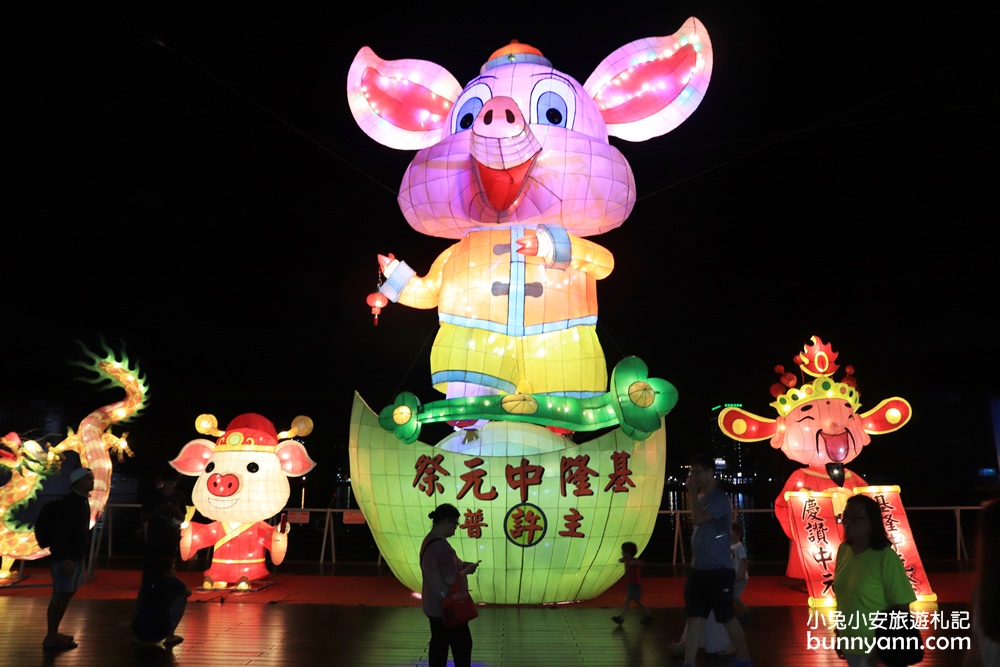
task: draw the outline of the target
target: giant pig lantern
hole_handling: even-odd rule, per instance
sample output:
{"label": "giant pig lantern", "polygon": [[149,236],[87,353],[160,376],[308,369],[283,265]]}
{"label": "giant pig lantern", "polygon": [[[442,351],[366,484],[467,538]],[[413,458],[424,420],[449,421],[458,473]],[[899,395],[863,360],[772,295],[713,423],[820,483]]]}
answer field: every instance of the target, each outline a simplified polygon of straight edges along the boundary
{"label": "giant pig lantern", "polygon": [[597,309],[596,281],[609,276],[615,263],[611,252],[586,238],[614,230],[628,218],[636,199],[633,175],[623,154],[609,143],[609,135],[637,143],[667,133],[684,121],[699,105],[708,86],[712,65],[711,45],[704,25],[692,17],[672,36],[641,39],[623,46],[604,59],[583,85],[557,69],[535,48],[515,41],[491,54],[477,76],[464,87],[444,67],[422,60],[384,61],[366,46],[357,53],[348,76],[348,97],[356,122],[369,137],[391,148],[418,151],[405,174],[397,197],[405,219],[419,233],[458,241],[438,256],[424,277],[392,254],[378,257],[385,279],[379,291],[391,301],[417,308],[438,310],[440,327],[431,352],[431,383],[449,397],[517,393],[593,396],[606,391],[609,373],[596,333]]}
{"label": "giant pig lantern", "polygon": [[269,575],[264,550],[270,551],[271,560],[276,566],[282,562],[287,548],[287,525],[274,526],[266,522],[284,508],[291,492],[287,478],[304,475],[315,466],[302,443],[290,438],[308,435],[312,430],[312,421],[307,417],[297,416],[290,430],[278,434],[272,422],[258,414],[249,413],[233,418],[224,431],[217,428],[217,419],[211,415],[201,415],[195,424],[200,433],[217,436],[216,442],[201,438],[190,441],[170,464],[183,475],[198,476],[192,494],[194,507],[204,516],[215,521],[207,524],[186,521],[181,533],[181,557],[187,561],[203,548],[214,547],[212,565],[204,574],[204,588],[249,588]]}
{"label": "giant pig lantern", "polygon": [[[620,360],[610,374],[597,333],[597,282],[612,273],[613,253],[589,239],[621,226],[637,201],[631,167],[608,137],[638,142],[665,134],[687,119],[703,99],[712,71],[712,48],[703,24],[691,17],[675,34],[632,41],[605,57],[583,85],[554,67],[538,48],[514,41],[491,54],[465,87],[445,68],[423,60],[381,60],[368,46],[359,50],[348,73],[348,101],[357,124],[369,137],[390,148],[417,151],[402,180],[398,200],[405,220],[419,233],[454,240],[422,275],[392,254],[379,255],[380,285],[368,301],[376,318],[388,301],[438,312],[439,328],[430,355],[431,383],[445,398],[427,403],[404,391],[377,415],[356,395],[350,443],[352,487],[385,561],[404,585],[420,591],[419,545],[428,528],[426,513],[444,501],[462,510],[462,558],[481,562],[474,585],[478,601],[506,604],[557,602],[595,598],[621,577],[620,543],[633,540],[641,549],[648,543],[661,501],[666,449],[662,418],[676,403],[676,389],[666,380],[648,377],[646,365],[635,356]],[[422,423],[447,422],[457,430],[431,448],[417,442]],[[619,427],[594,440],[573,442],[565,434]]]}

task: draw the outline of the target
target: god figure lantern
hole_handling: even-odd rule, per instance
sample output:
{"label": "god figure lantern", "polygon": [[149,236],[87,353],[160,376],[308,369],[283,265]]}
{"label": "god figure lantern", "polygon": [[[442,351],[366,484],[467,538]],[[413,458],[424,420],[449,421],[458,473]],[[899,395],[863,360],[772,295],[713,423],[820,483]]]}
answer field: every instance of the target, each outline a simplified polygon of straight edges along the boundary
{"label": "god figure lantern", "polygon": [[[405,220],[420,233],[454,240],[423,276],[393,254],[379,255],[380,292],[392,302],[439,312],[439,329],[431,353],[431,382],[446,398],[427,404],[405,391],[377,416],[357,397],[352,420],[351,473],[355,495],[387,563],[403,583],[419,591],[418,547],[426,529],[426,513],[440,502],[454,502],[466,515],[462,527],[478,543],[465,560],[482,560],[477,576],[477,600],[500,603],[556,602],[597,596],[618,578],[621,541],[647,544],[661,499],[665,453],[661,419],[676,403],[676,390],[667,381],[648,377],[644,362],[628,356],[610,374],[597,335],[597,282],[612,273],[613,254],[589,238],[620,227],[636,204],[632,169],[608,136],[639,142],[670,132],[696,110],[708,86],[712,65],[711,45],[704,25],[692,17],[674,35],[636,40],[607,55],[583,85],[554,67],[539,49],[515,41],[493,53],[464,88],[444,67],[422,60],[383,61],[367,46],[357,53],[348,76],[348,97],[356,123],[373,140],[395,149],[418,151],[403,177],[398,199]],[[417,454],[404,445],[417,442],[422,424],[445,421],[462,431]],[[564,434],[618,426],[617,430],[589,443],[574,444]]]}
{"label": "god figure lantern", "polygon": [[742,442],[754,442],[769,439],[772,447],[781,450],[787,457],[804,465],[790,476],[775,501],[775,513],[785,533],[792,540],[786,576],[807,580],[812,606],[824,606],[835,598],[831,587],[833,556],[840,541],[838,521],[848,497],[859,492],[872,496],[880,503],[887,532],[904,562],[918,598],[922,600],[936,600],[926,579],[896,487],[874,487],[845,466],[858,457],[873,435],[893,432],[904,426],[912,415],[908,401],[898,397],[884,399],[870,411],[860,412],[861,402],[853,367],[847,366],[842,380],[833,379],[840,366],[835,362],[839,354],[815,335],[793,360],[805,375],[814,378],[798,387],[798,377],[778,366],[779,381],[771,386],[772,406],[779,413],[776,420],[758,416],[737,407],[725,408],[718,417],[719,428],[729,437]]}
{"label": "god figure lantern", "polygon": [[278,434],[273,424],[261,415],[249,413],[234,418],[224,431],[218,429],[216,417],[202,414],[196,423],[198,432],[218,436],[216,441],[197,439],[190,441],[170,464],[182,474],[198,477],[192,495],[194,506],[202,515],[216,521],[206,524],[186,522],[182,528],[180,549],[182,558],[187,561],[203,548],[214,547],[212,565],[204,574],[204,588],[249,588],[269,575],[264,552],[269,550],[272,562],[277,565],[283,561],[287,546],[287,525],[275,527],[266,521],[278,514],[287,502],[290,492],[287,477],[306,475],[315,465],[302,444],[290,438],[307,435],[312,431],[312,421],[307,417],[297,417],[290,430]]}

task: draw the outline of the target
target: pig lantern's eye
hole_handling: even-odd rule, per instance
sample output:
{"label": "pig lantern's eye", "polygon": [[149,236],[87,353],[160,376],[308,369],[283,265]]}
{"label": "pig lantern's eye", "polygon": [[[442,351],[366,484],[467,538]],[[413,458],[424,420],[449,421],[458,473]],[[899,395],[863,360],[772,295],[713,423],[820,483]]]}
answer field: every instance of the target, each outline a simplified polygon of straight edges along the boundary
{"label": "pig lantern's eye", "polygon": [[255,473],[259,471],[259,465],[255,462],[249,462],[246,467],[248,472],[253,473]]}
{"label": "pig lantern's eye", "polygon": [[575,106],[576,96],[574,90],[566,80],[559,78],[547,78],[537,82],[532,91],[531,98],[531,123],[538,124],[572,128],[575,114]]}
{"label": "pig lantern's eye", "polygon": [[205,469],[205,472],[211,473],[215,468],[215,466],[214,462],[209,462],[211,463],[208,463]]}
{"label": "pig lantern's eye", "polygon": [[475,121],[486,102],[492,97],[492,92],[486,84],[477,83],[465,90],[455,103],[454,109],[452,133],[456,134],[471,129]]}

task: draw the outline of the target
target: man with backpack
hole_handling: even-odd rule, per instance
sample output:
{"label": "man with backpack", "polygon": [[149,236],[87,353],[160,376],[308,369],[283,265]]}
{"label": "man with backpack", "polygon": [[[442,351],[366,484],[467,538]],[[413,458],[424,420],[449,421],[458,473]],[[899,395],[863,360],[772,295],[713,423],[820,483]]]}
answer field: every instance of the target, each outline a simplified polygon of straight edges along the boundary
{"label": "man with backpack", "polygon": [[49,651],[61,651],[76,648],[77,644],[72,636],[58,633],[59,627],[70,601],[83,581],[86,556],[88,552],[90,533],[90,507],[88,498],[94,487],[94,476],[89,468],[78,468],[70,474],[71,489],[64,497],[43,506],[36,523],[35,533],[41,547],[46,545],[50,550],[53,589],[47,612],[47,634],[43,642],[43,649]]}

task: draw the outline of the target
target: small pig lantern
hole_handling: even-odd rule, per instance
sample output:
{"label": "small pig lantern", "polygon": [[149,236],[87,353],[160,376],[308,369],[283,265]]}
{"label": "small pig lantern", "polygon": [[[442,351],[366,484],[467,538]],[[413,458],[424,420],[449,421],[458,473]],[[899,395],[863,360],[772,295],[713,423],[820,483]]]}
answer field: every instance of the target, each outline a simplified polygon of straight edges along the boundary
{"label": "small pig lantern", "polygon": [[217,428],[217,419],[211,415],[200,415],[196,423],[197,432],[218,437],[215,442],[201,438],[190,441],[170,464],[182,474],[199,477],[192,492],[194,508],[214,523],[207,524],[185,522],[181,534],[181,557],[187,561],[203,548],[214,547],[212,565],[204,574],[204,588],[251,588],[253,583],[270,575],[265,562],[265,550],[270,550],[272,562],[277,565],[283,561],[287,547],[287,526],[283,521],[276,527],[265,522],[280,512],[291,494],[287,477],[304,475],[315,466],[302,444],[289,438],[310,434],[314,425],[308,417],[297,416],[290,430],[278,434],[272,422],[258,414],[248,413],[234,418],[224,431]]}
{"label": "small pig lantern", "polygon": [[608,391],[608,370],[596,332],[597,312],[596,282],[610,275],[614,264],[612,252],[585,238],[614,230],[627,219],[636,201],[634,178],[625,157],[609,141],[609,135],[637,143],[672,131],[698,107],[708,86],[712,68],[711,44],[704,26],[692,16],[674,35],[641,39],[622,46],[604,59],[583,85],[555,68],[538,49],[515,41],[491,54],[475,79],[462,87],[451,73],[435,63],[412,59],[385,61],[365,46],[357,53],[348,75],[348,98],[356,123],[374,140],[393,149],[418,151],[404,175],[397,199],[407,222],[421,234],[458,240],[435,260],[424,277],[391,254],[377,257],[385,280],[368,300],[376,315],[387,300],[416,308],[438,309],[440,328],[431,352],[431,379],[434,387],[450,398],[516,393],[592,397]]}

